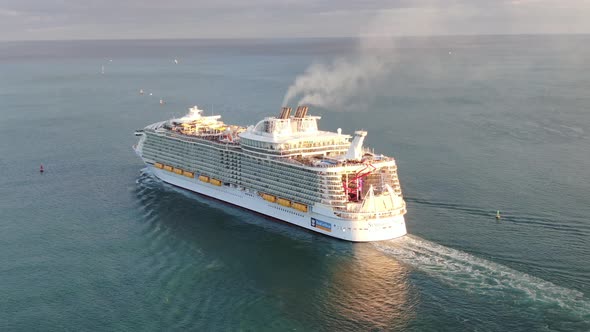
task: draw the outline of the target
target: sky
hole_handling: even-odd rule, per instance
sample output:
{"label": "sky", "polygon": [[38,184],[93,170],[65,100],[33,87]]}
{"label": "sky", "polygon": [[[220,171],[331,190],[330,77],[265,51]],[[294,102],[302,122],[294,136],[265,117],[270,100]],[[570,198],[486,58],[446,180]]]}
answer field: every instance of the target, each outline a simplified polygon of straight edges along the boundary
{"label": "sky", "polygon": [[353,37],[374,34],[397,36],[463,35],[496,34],[551,34],[590,33],[590,0],[360,0],[207,0],[20,0],[0,0],[0,41],[17,40],[117,39],[216,38],[288,38],[311,37]]}

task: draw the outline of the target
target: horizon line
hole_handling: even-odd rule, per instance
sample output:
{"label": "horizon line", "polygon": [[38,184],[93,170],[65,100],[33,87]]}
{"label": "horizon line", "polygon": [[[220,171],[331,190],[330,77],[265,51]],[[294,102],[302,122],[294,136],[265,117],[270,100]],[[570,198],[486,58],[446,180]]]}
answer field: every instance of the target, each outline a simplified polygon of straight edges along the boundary
{"label": "horizon line", "polygon": [[590,32],[585,32],[581,33],[514,33],[464,34],[445,34],[423,35],[377,35],[369,36],[365,35],[351,36],[327,36],[305,37],[178,37],[150,38],[152,37],[142,38],[99,38],[77,39],[16,39],[0,40],[0,43],[39,42],[80,42],[111,41],[164,41],[197,40],[220,41],[240,41],[257,40],[261,41],[286,40],[313,40],[336,39],[351,39],[349,40],[368,38],[393,38],[397,39],[412,38],[434,38],[457,37],[504,37],[527,36],[590,36]]}

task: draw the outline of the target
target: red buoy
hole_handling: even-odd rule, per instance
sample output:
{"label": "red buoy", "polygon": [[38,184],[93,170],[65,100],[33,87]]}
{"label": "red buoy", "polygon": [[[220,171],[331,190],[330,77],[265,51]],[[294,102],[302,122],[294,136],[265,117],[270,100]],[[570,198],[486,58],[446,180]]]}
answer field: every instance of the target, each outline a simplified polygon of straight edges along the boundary
{"label": "red buoy", "polygon": [[40,170],[39,170],[42,174],[44,172],[44,168],[42,164],[40,166]]}

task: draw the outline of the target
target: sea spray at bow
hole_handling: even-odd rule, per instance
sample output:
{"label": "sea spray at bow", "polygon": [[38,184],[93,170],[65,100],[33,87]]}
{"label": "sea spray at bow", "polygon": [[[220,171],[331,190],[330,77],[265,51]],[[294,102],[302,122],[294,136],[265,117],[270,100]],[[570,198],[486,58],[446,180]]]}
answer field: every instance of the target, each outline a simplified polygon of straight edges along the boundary
{"label": "sea spray at bow", "polygon": [[590,304],[581,292],[558,286],[552,283],[502,265],[472,255],[462,251],[450,248],[413,236],[405,236],[405,237],[385,242],[374,243],[377,249],[392,255],[397,259],[444,282],[450,286],[460,288],[468,292],[484,296],[489,295],[497,295],[509,300],[518,301],[533,301],[535,306],[549,306],[557,305],[584,320],[590,319]]}

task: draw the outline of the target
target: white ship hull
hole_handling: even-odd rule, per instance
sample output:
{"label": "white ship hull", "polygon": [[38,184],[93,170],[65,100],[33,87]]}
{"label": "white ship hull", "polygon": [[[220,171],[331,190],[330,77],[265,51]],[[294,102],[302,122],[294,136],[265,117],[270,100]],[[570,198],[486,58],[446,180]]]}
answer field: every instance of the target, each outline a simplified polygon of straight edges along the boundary
{"label": "white ship hull", "polygon": [[407,234],[404,216],[400,215],[378,219],[354,221],[336,217],[329,209],[317,204],[306,213],[266,201],[255,193],[229,186],[218,186],[208,183],[202,182],[195,178],[190,178],[157,168],[150,164],[146,163],[151,172],[164,182],[250,210],[318,233],[348,241],[359,242],[381,241],[400,237]]}

